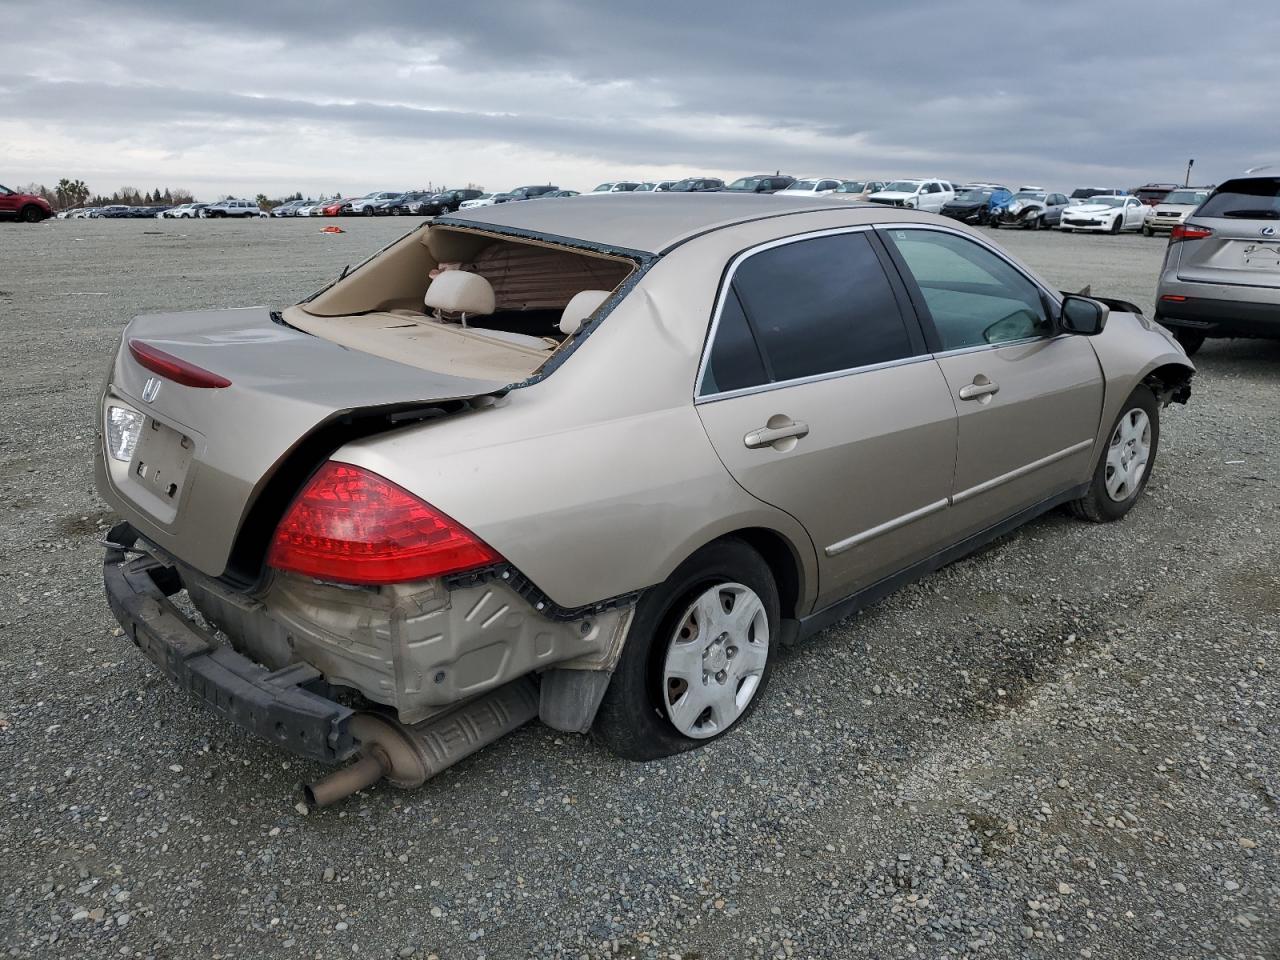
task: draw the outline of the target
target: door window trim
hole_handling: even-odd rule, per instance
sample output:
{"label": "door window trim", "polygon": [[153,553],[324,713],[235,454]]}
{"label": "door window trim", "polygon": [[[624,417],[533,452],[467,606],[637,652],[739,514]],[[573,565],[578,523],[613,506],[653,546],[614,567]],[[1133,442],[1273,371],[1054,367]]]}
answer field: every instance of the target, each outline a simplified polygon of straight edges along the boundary
{"label": "door window trim", "polygon": [[[895,245],[886,238],[882,238],[883,245],[894,264],[907,291],[933,357],[938,358],[1041,341],[1047,342],[1069,334],[1054,333],[1023,338],[991,344],[980,344],[943,351],[940,337],[921,289]],[[1062,297],[1060,293],[1047,287],[1004,252],[988,242],[985,238],[952,228],[944,224],[887,222],[872,225],[878,234],[900,229],[919,230],[949,234],[972,242],[995,256],[1035,287],[1053,306],[1049,320],[1056,330]]]}
{"label": "door window trim", "polygon": [[[722,276],[693,387],[693,400],[696,405],[857,374],[925,361],[933,359],[928,337],[910,296],[910,291],[898,275],[900,271],[872,224],[818,230],[765,241],[747,248],[734,255]],[[913,350],[919,352],[907,357],[785,380],[774,380],[753,386],[706,394],[701,393],[727,296],[732,290],[732,283],[739,266],[752,256],[770,249],[808,240],[852,233],[866,234],[892,292]],[[756,343],[766,370],[770,369],[763,348]]]}

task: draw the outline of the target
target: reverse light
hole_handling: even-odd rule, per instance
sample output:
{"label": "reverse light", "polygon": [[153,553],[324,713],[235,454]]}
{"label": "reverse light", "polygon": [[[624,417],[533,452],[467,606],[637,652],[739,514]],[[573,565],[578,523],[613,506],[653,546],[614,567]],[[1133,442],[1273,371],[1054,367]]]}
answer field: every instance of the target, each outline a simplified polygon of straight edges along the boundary
{"label": "reverse light", "polygon": [[128,344],[129,350],[134,359],[145,368],[165,378],[186,386],[200,388],[223,388],[231,385],[231,381],[221,376],[166,352],[144,341],[131,339]]}
{"label": "reverse light", "polygon": [[1178,224],[1171,229],[1170,239],[1170,243],[1186,240],[1203,239],[1213,236],[1213,230],[1209,228],[1196,226],[1189,226],[1185,224]]}
{"label": "reverse light", "polygon": [[499,554],[461,525],[388,479],[358,466],[328,460],[309,481],[279,524],[267,559],[270,566],[323,580],[362,585],[385,584],[427,579],[477,568],[502,560]]}
{"label": "reverse light", "polygon": [[123,462],[128,462],[132,459],[144,422],[144,416],[137,411],[121,406],[109,405],[107,409],[106,428],[107,451],[111,458]]}

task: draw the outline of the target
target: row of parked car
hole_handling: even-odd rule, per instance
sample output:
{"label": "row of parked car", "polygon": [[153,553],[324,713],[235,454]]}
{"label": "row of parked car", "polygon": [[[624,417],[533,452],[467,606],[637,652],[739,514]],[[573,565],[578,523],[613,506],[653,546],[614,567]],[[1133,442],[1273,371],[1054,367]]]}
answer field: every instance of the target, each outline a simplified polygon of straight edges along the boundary
{"label": "row of parked car", "polygon": [[938,211],[942,214],[969,223],[994,227],[1020,227],[1028,229],[1057,228],[1064,232],[1102,232],[1115,234],[1127,231],[1140,231],[1147,236],[1170,231],[1209,197],[1214,187],[1175,187],[1156,196],[1143,196],[1144,187],[1132,193],[1118,189],[1102,188],[1078,188],[1070,196],[1035,186],[1021,186],[1016,192],[995,184],[972,184],[963,188]]}
{"label": "row of parked car", "polygon": [[[727,182],[713,176],[654,181],[626,180],[598,184],[588,195],[651,192],[691,193],[722,192],[839,198],[916,209],[983,226],[1113,233],[1138,230],[1149,236],[1173,228],[1207,198],[1213,187],[1179,187],[1173,184],[1149,184],[1129,192],[1119,188],[1081,187],[1068,194],[1026,184],[1014,190],[996,183],[956,183],[942,178],[889,179],[797,178],[777,173],[754,175]],[[497,194],[469,188],[434,191],[379,191],[356,197],[292,200],[265,211],[256,201],[230,198],[212,203],[191,202],[169,207],[113,205],[62,212],[59,217],[122,218],[157,217],[178,219],[331,216],[439,215],[463,209],[517,201],[578,196],[579,192],[545,184],[520,186]]]}

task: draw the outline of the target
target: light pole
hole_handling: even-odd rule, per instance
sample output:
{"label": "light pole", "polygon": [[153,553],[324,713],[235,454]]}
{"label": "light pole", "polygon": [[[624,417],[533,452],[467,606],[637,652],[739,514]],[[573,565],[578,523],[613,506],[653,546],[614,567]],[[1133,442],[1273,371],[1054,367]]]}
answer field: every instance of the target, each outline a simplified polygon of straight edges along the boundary
{"label": "light pole", "polygon": [[1193,165],[1194,165],[1194,158],[1188,160],[1188,162],[1185,179],[1184,180],[1184,187],[1189,185],[1190,177]]}

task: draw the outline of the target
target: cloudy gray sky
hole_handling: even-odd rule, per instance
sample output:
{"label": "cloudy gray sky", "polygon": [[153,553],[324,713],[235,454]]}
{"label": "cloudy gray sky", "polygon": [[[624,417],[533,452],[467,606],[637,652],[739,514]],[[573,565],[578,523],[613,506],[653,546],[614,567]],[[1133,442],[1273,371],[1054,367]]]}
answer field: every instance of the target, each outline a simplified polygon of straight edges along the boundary
{"label": "cloudy gray sky", "polygon": [[198,195],[344,192],[475,182],[491,190],[547,180],[581,190],[609,178],[739,174],[778,169],[796,175],[931,175],[1070,187],[1181,179],[1188,156],[1197,158],[1195,181],[1217,181],[1248,166],[1280,158],[1275,70],[1280,7],[1272,3],[1098,2],[899,0],[880,3],[726,0],[612,3],[599,0],[484,0],[468,5],[398,0],[330,3],[325,0],[58,0],[0,0],[6,52],[0,63],[0,183],[54,182],[62,176],[83,178],[91,188],[186,186]]}

